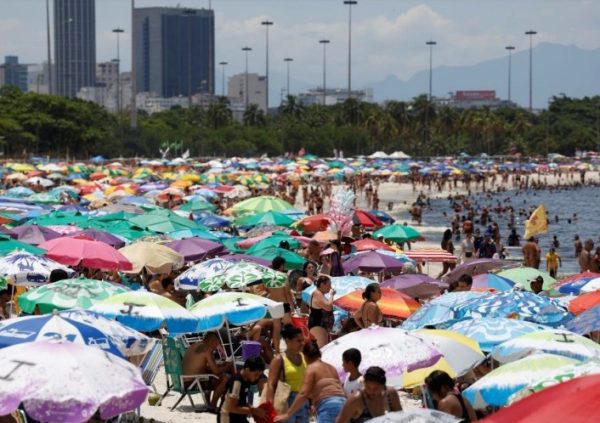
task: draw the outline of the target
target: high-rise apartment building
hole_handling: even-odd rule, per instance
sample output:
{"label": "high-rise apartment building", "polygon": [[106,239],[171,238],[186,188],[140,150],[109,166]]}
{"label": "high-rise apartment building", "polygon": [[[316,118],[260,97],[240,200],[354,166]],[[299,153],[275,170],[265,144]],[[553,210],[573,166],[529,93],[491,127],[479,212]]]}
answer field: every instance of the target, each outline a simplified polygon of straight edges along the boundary
{"label": "high-rise apartment building", "polygon": [[54,46],[55,68],[55,88],[53,93],[69,97],[74,97],[81,87],[90,87],[95,85],[96,65],[95,4],[95,0],[54,0]]}
{"label": "high-rise apartment building", "polygon": [[246,93],[248,105],[255,104],[262,110],[266,112],[267,103],[266,98],[266,77],[255,73],[247,73],[248,90],[246,92],[246,76],[245,72],[240,74],[233,75],[229,78],[228,87],[228,97],[233,103],[246,105]]}
{"label": "high-rise apartment building", "polygon": [[203,93],[214,94],[214,76],[215,72],[214,51],[214,10],[153,7],[134,9],[134,48],[137,92],[150,92],[165,98]]}

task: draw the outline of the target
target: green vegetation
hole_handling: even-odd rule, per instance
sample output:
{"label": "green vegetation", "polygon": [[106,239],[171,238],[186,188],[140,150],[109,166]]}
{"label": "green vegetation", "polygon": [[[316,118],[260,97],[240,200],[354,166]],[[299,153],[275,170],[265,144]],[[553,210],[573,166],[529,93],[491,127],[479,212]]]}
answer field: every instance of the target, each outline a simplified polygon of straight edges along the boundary
{"label": "green vegetation", "polygon": [[0,87],[0,142],[6,157],[21,157],[28,155],[68,156],[83,159],[99,154],[109,157],[124,156],[157,156],[160,147],[167,141],[180,143],[182,151],[189,149],[192,156],[255,156],[265,153],[272,156],[302,149],[318,155],[331,155],[334,149],[342,149],[346,156],[371,153],[378,150],[390,151],[401,150],[413,156],[452,155],[463,152],[470,153],[543,155],[551,151],[572,156],[576,150],[597,150],[600,146],[600,96],[580,99],[554,96],[548,110],[536,115],[520,108],[506,108],[493,111],[487,109],[461,111],[447,107],[437,107],[422,95],[409,102],[391,101],[383,106],[351,100],[335,106],[302,106],[291,95],[276,116],[267,116],[254,105],[246,111],[241,122],[234,121],[226,100],[220,99],[205,109],[194,107],[190,109],[176,108],[150,116],[140,111],[138,130],[130,130],[128,115],[113,115],[94,103],[32,93],[22,93],[14,87]]}

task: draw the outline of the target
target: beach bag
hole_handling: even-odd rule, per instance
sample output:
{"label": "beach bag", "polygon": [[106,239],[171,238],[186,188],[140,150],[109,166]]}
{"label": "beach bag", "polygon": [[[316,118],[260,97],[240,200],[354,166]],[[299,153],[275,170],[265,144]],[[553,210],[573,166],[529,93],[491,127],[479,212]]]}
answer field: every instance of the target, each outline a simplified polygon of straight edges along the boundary
{"label": "beach bag", "polygon": [[[283,354],[282,356],[282,363],[280,371],[279,378],[276,389],[273,399],[273,406],[278,415],[285,414],[289,409],[288,402],[291,392],[291,388],[289,384],[285,382],[285,364],[283,360]],[[267,403],[266,392],[266,388],[264,388],[262,392],[259,404]]]}

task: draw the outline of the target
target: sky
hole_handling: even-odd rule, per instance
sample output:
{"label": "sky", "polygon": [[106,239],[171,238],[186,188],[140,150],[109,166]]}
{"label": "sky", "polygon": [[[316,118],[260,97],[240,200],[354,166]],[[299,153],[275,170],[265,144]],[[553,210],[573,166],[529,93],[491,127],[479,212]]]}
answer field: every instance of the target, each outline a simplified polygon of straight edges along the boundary
{"label": "sky", "polygon": [[[505,55],[505,45],[514,45],[518,51],[528,47],[528,38],[523,33],[530,28],[538,31],[533,43],[546,42],[573,44],[584,49],[600,48],[600,0],[359,0],[352,10],[352,78],[354,87],[364,86],[393,74],[404,80],[430,64],[426,40],[436,40],[433,58],[434,65],[468,65]],[[212,0],[212,7],[215,11],[216,43],[216,62],[228,61],[227,74],[243,72],[244,58],[241,48],[246,45],[254,48],[249,57],[249,71],[265,73],[265,27],[259,23],[267,18],[275,23],[270,30],[270,72],[285,74],[284,57],[293,57],[292,79],[315,85],[322,79],[322,46],[317,42],[321,39],[329,39],[327,58],[328,86],[345,87],[347,82],[348,8],[341,0]],[[46,58],[45,0],[0,0],[0,57],[16,54],[22,63],[40,63]],[[121,58],[123,71],[130,69],[130,0],[96,0],[96,28],[97,62],[108,61],[116,57],[116,39],[111,30],[119,26],[126,31],[121,36]],[[136,0],[136,7],[161,6],[207,8],[210,0]]]}

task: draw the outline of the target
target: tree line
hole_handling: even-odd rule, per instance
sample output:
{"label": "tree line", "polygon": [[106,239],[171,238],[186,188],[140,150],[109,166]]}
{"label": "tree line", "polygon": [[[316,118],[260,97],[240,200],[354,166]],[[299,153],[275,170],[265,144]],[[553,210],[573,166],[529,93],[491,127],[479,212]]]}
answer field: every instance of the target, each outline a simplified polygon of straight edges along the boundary
{"label": "tree line", "polygon": [[0,145],[5,157],[20,158],[33,155],[85,159],[97,155],[109,157],[158,156],[160,147],[166,142],[178,143],[181,151],[189,150],[192,156],[255,156],[263,154],[274,156],[301,150],[323,156],[330,156],[334,149],[342,150],[346,156],[371,153],[380,149],[389,153],[400,150],[417,157],[461,154],[521,154],[534,156],[556,153],[572,156],[576,150],[600,150],[600,96],[577,99],[561,96],[552,98],[547,109],[539,113],[531,113],[524,108],[509,107],[492,110],[488,108],[463,110],[437,105],[424,95],[414,98],[411,102],[389,101],[382,105],[362,102],[354,98],[333,106],[312,105],[304,106],[290,95],[275,114],[267,115],[254,104],[245,111],[241,122],[234,120],[227,100],[221,97],[205,108],[195,106],[189,109],[178,107],[150,115],[140,110],[137,129],[130,129],[128,113],[120,115],[110,113],[97,104],[76,99],[22,92],[12,86],[5,86],[0,89]]}

